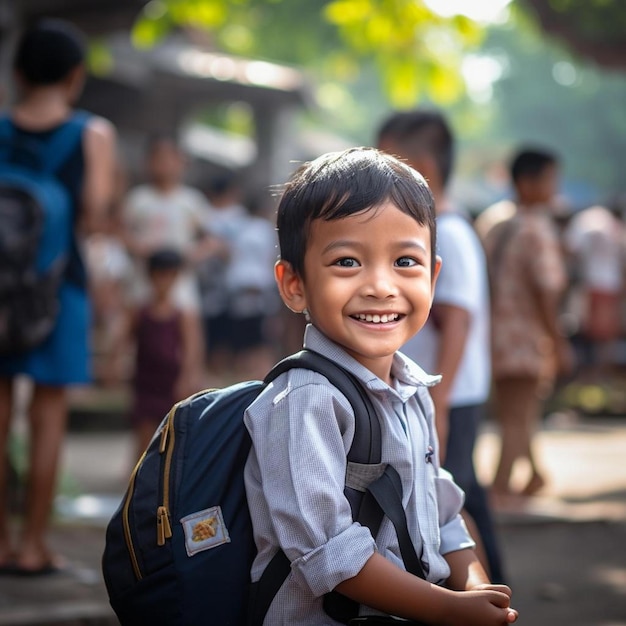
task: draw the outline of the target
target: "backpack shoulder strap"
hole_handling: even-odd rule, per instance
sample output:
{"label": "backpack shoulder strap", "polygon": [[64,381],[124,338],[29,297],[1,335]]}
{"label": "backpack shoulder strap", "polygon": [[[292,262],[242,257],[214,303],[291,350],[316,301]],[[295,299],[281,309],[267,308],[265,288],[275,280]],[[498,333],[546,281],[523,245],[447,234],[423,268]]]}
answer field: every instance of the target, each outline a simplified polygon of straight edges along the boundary
{"label": "backpack shoulder strap", "polygon": [[73,114],[71,118],[56,131],[51,138],[44,149],[45,153],[45,157],[43,160],[45,171],[49,173],[55,173],[67,159],[77,144],[81,141],[84,129],[88,122],[90,115],[83,111],[78,111]]}
{"label": "backpack shoulder strap", "polygon": [[402,559],[407,570],[422,579],[426,579],[423,562],[416,551],[408,530],[408,523],[402,503],[402,490],[401,479],[397,471],[389,464],[382,475],[368,486],[367,490],[373,497],[380,508],[393,524],[397,535]]}
{"label": "backpack shoulder strap", "polygon": [[[347,456],[348,462],[364,464],[381,464],[382,440],[380,423],[375,409],[363,386],[353,374],[321,354],[305,349],[282,360],[274,366],[264,379],[266,385],[281,374],[296,368],[308,369],[320,373],[345,396],[354,410],[355,418],[355,431],[353,441]],[[399,474],[389,465],[382,476],[355,498],[346,493],[352,509],[354,519],[369,528],[375,538],[384,514],[388,516],[396,529],[401,547],[401,553],[408,570],[424,577],[420,560],[416,553],[409,535],[406,517],[402,503],[402,490]],[[273,599],[290,572],[290,563],[283,551],[279,550],[269,563],[258,582],[253,585],[250,601],[247,626],[261,626]],[[325,595],[324,608],[332,618],[344,623],[358,614],[358,604],[335,591]]]}
{"label": "backpack shoulder strap", "polygon": [[363,386],[353,374],[329,359],[316,352],[305,349],[280,361],[266,376],[265,383],[269,383],[279,375],[291,369],[298,368],[311,370],[321,374],[346,397],[355,412],[355,432],[353,441],[347,457],[350,462],[365,464],[375,464],[381,462],[381,449],[382,445],[380,424],[374,407]]}
{"label": "backpack shoulder strap", "polygon": [[[375,410],[361,383],[350,372],[318,353],[305,349],[278,362],[266,376],[263,383],[268,384],[281,374],[293,369],[307,369],[320,373],[346,397],[353,409],[355,416],[355,432],[352,444],[347,456],[348,462],[363,463],[380,463],[382,445],[380,424]],[[274,556],[264,571],[260,579],[252,587],[248,611],[247,626],[261,626],[272,601],[290,572],[290,563],[283,551],[279,550]],[[381,517],[375,513],[372,517],[375,524],[379,525]],[[355,515],[355,506],[351,500],[351,506]]]}

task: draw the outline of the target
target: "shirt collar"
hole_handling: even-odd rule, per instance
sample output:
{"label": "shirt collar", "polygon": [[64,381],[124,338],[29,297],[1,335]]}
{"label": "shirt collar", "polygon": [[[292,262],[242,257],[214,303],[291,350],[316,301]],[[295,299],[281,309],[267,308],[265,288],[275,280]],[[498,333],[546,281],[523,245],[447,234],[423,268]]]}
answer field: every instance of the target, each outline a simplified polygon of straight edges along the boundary
{"label": "shirt collar", "polygon": [[348,354],[341,347],[326,336],[312,324],[308,324],[305,330],[304,339],[304,347],[329,358],[355,375],[370,391],[377,393],[393,391],[404,401],[414,394],[418,387],[432,386],[440,382],[442,376],[428,374],[413,361],[400,352],[396,352],[393,358],[392,369],[392,376],[396,382],[395,388],[391,388],[382,380]]}

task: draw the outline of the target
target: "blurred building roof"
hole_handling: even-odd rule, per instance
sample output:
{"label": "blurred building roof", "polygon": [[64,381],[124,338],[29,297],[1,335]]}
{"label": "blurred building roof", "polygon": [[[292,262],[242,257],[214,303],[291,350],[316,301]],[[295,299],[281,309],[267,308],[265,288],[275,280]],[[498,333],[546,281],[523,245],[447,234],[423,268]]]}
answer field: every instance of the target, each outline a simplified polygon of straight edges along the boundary
{"label": "blurred building roof", "polygon": [[180,100],[187,97],[190,101],[179,103],[185,108],[199,101],[232,101],[250,99],[266,105],[289,104],[305,105],[307,101],[307,89],[302,73],[294,68],[259,60],[234,57],[196,44],[184,32],[173,34],[150,48],[138,48],[132,44],[128,31],[119,31],[103,38],[109,57],[106,70],[91,78],[95,81],[104,81],[142,92],[155,92],[161,103],[165,99]]}
{"label": "blurred building roof", "polygon": [[[126,140],[132,142],[156,131],[186,132],[185,138],[188,149],[201,158],[223,166],[244,166],[251,170],[250,186],[263,187],[282,181],[289,172],[291,154],[285,155],[285,148],[294,142],[288,123],[290,111],[309,106],[309,88],[301,72],[293,68],[260,60],[235,57],[197,45],[183,32],[171,35],[155,46],[141,49],[134,47],[126,30],[108,36],[104,39],[109,56],[106,73],[90,76],[79,105],[111,120]],[[250,148],[250,142],[217,141],[215,133],[195,131],[189,136],[189,125],[198,113],[220,103],[246,101],[252,112],[255,128],[254,147]]]}

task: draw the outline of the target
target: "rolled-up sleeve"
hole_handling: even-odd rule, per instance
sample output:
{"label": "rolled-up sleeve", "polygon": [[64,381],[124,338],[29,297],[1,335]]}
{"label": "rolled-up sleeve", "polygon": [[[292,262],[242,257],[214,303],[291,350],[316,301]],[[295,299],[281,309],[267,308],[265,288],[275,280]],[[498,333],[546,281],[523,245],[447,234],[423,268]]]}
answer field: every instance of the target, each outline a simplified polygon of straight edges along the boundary
{"label": "rolled-up sleeve", "polygon": [[352,524],[346,530],[331,538],[324,544],[292,562],[292,573],[299,584],[308,587],[315,597],[319,597],[331,591],[341,582],[357,575],[375,551],[375,544],[369,530],[357,524]]}

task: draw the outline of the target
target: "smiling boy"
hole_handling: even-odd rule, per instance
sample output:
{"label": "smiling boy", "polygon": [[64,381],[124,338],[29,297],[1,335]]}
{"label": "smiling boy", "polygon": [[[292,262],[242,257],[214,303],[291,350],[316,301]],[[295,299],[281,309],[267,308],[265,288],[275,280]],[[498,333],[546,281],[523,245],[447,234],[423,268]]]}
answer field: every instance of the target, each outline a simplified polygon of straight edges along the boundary
{"label": "smiling boy", "polygon": [[397,350],[424,325],[429,313],[440,262],[435,253],[434,200],[423,178],[409,167],[375,149],[359,148],[327,155],[301,167],[287,184],[277,212],[281,257],[275,268],[280,295],[288,307],[309,317],[303,344],[351,371],[361,382],[376,408],[382,428],[382,463],[392,465],[400,475],[405,509],[412,541],[427,573],[425,581],[405,571],[395,530],[385,518],[375,539],[367,528],[353,521],[344,490],[347,468],[346,456],[354,434],[355,415],[345,397],[320,374],[302,368],[289,371],[272,382],[247,410],[245,420],[253,444],[246,468],[246,486],[258,552],[252,570],[252,580],[257,580],[275,553],[282,548],[291,563],[291,573],[272,602],[264,622],[270,626],[339,625],[323,608],[323,595],[335,590],[360,603],[362,615],[394,615],[431,624],[491,626],[514,622],[518,613],[509,607],[511,591],[504,585],[491,585],[474,552],[473,543],[459,515],[464,495],[439,465],[432,404],[426,388],[438,382]]}

